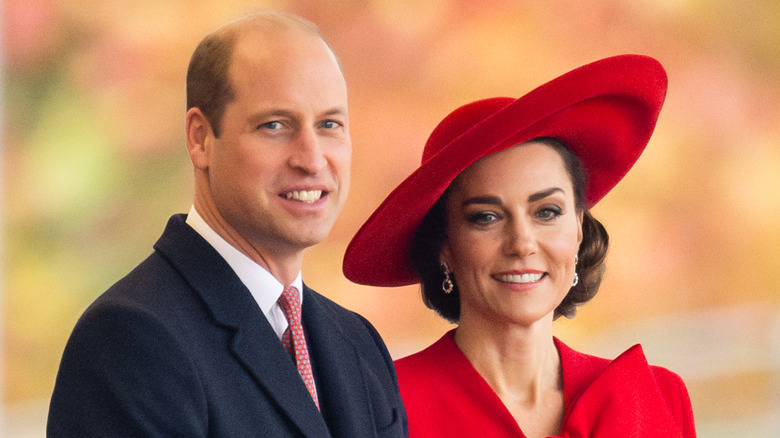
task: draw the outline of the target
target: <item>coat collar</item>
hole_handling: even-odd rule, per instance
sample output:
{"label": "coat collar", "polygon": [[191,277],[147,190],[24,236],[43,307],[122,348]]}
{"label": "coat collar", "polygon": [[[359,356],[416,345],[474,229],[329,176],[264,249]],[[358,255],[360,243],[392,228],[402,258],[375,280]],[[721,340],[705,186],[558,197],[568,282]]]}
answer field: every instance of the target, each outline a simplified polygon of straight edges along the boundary
{"label": "coat collar", "polygon": [[[604,437],[681,437],[681,426],[671,412],[640,346],[634,346],[612,361],[575,351],[556,338],[554,342],[559,352],[562,366],[565,412],[560,437],[569,438]],[[513,436],[524,436],[518,424],[498,396],[455,344],[451,331],[423,352],[397,362],[400,376],[407,368],[415,376],[419,369],[427,369],[431,380],[435,379],[438,389],[456,388],[456,397],[466,398],[473,403],[468,407],[489,413],[497,428],[513,431]]]}
{"label": "coat collar", "polygon": [[575,351],[556,339],[556,343],[561,357],[566,401],[566,410],[562,431],[564,437],[615,436],[662,436],[667,437],[680,436],[680,429],[662,394],[640,345],[635,345],[611,361]]}
{"label": "coat collar", "polygon": [[327,427],[283,346],[247,289],[224,260],[201,236],[185,223],[186,215],[174,215],[169,221],[163,234],[154,247],[165,258],[179,271],[212,314],[216,325],[233,332],[229,347],[237,360],[241,362],[269,398],[275,400],[281,408],[300,429],[304,436],[330,436]]}

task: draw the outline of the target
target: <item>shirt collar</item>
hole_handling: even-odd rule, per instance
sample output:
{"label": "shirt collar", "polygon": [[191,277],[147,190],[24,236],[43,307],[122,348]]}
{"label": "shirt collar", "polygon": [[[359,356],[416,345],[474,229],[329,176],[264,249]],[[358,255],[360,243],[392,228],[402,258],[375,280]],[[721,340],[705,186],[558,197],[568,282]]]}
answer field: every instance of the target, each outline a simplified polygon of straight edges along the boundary
{"label": "shirt collar", "polygon": [[[247,287],[265,315],[270,318],[272,309],[281,295],[285,286],[276,279],[271,273],[227,242],[209,226],[192,206],[188,214],[186,223],[205,239],[222,257],[234,271],[241,281]],[[302,276],[300,270],[292,285],[298,289],[302,301],[303,297],[302,290]]]}

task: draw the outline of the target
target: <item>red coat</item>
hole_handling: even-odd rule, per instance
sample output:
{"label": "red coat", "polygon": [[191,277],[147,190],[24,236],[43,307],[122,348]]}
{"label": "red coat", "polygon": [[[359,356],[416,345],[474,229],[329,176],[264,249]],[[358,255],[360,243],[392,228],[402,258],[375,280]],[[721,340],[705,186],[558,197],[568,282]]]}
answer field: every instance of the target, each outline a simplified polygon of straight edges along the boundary
{"label": "red coat", "polygon": [[[640,345],[634,346],[612,361],[577,352],[555,339],[562,362],[565,412],[560,437],[654,437],[695,437],[693,414],[687,390],[680,377],[667,369],[648,365]],[[395,362],[401,394],[408,416],[410,437],[525,437],[517,423],[499,398],[459,349],[455,343],[450,332],[425,350]]]}

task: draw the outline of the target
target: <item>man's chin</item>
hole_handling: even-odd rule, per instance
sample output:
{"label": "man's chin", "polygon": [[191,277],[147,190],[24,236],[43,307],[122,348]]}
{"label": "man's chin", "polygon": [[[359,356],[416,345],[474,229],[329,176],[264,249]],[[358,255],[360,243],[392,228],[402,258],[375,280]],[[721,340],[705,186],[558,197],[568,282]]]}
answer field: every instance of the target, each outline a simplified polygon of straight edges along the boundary
{"label": "man's chin", "polygon": [[307,226],[306,224],[302,224],[290,230],[287,237],[288,242],[293,246],[303,250],[316,245],[327,239],[333,227],[332,223],[327,224],[319,224],[316,226]]}

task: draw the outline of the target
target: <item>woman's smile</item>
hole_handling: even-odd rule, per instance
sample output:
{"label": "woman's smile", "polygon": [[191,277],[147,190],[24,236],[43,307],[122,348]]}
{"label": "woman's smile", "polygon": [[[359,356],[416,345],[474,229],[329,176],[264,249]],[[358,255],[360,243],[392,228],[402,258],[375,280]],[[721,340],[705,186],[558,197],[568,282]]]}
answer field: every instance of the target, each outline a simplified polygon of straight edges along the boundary
{"label": "woman's smile", "polygon": [[504,283],[517,284],[524,284],[535,283],[540,281],[545,274],[541,272],[527,272],[525,273],[510,273],[494,274],[492,277],[497,280]]}

